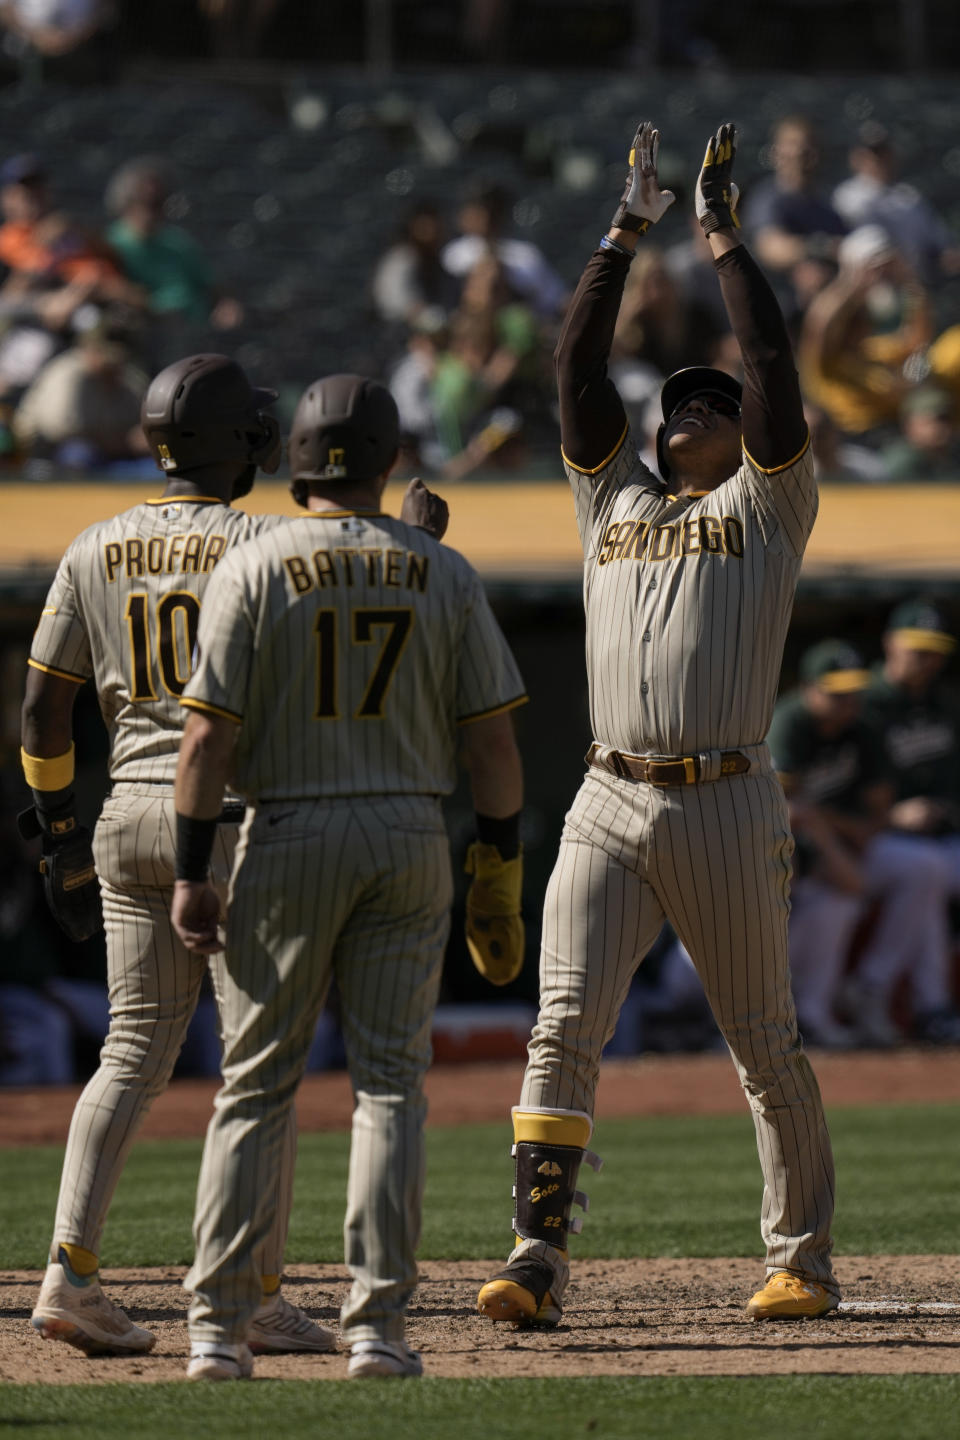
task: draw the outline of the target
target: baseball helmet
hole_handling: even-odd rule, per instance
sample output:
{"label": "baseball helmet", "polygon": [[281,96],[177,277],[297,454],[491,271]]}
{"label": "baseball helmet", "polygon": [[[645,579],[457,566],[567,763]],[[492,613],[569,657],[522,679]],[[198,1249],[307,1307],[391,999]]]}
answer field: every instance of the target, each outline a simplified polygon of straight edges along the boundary
{"label": "baseball helmet", "polygon": [[308,481],[372,481],[391,468],[399,447],[399,417],[396,404],[388,389],[378,382],[353,374],[335,374],[316,381],[303,393],[295,411],[288,447],[292,493],[299,504],[305,504]]}
{"label": "baseball helmet", "polygon": [[155,461],[169,475],[185,475],[202,468],[233,463],[246,470],[233,494],[243,494],[251,487],[257,466],[270,474],[278,469],[282,450],[278,420],[265,411],[277,398],[276,391],[252,387],[241,365],[221,354],[197,354],[178,360],[161,371],[150,383],[141,405],[141,424]]}
{"label": "baseball helmet", "polygon": [[718,393],[736,402],[738,406],[742,403],[742,386],[736,379],[725,372],[712,367],[692,366],[678,370],[668,377],[662,386],[660,398],[663,419],[656,436],[656,450],[659,469],[663,479],[669,478],[669,464],[665,439],[666,426],[671,416],[681,402],[697,394],[713,392]]}

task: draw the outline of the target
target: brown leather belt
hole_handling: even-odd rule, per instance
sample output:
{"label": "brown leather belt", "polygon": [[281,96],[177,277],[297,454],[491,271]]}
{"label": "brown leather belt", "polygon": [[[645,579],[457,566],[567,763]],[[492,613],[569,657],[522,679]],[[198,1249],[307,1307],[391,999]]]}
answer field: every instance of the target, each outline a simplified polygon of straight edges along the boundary
{"label": "brown leather belt", "polygon": [[[642,757],[611,750],[601,755],[601,747],[594,741],[585,757],[588,764],[624,779],[630,779],[662,786],[694,784],[701,780],[702,764],[700,755],[681,757]],[[751,760],[739,750],[720,752],[720,777],[745,773],[751,768]]]}

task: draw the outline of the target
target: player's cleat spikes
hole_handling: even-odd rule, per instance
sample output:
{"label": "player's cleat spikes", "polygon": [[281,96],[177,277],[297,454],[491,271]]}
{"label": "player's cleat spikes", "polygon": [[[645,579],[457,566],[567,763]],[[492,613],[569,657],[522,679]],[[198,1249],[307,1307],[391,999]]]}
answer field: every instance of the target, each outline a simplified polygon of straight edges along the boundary
{"label": "player's cleat spikes", "polygon": [[422,1362],[419,1354],[409,1349],[404,1341],[367,1340],[355,1342],[351,1348],[351,1356],[348,1366],[348,1378],[354,1379],[371,1378],[397,1378],[416,1377],[422,1375]]}
{"label": "player's cleat spikes", "polygon": [[311,1320],[304,1312],[288,1301],[279,1292],[262,1304],[255,1313],[247,1337],[248,1347],[254,1355],[269,1353],[325,1353],[336,1349],[336,1337],[334,1333]]}
{"label": "player's cleat spikes", "polygon": [[253,1371],[253,1358],[248,1345],[223,1342],[200,1342],[193,1344],[187,1370],[187,1378],[191,1380],[225,1381],[251,1378]]}
{"label": "player's cleat spikes", "polygon": [[747,1317],[754,1320],[816,1318],[837,1309],[839,1297],[821,1284],[786,1271],[779,1271],[770,1276],[764,1287],[753,1296],[746,1308]]}
{"label": "player's cleat spikes", "polygon": [[549,1293],[553,1277],[549,1264],[533,1259],[521,1259],[509,1265],[483,1285],[478,1295],[477,1305],[479,1312],[493,1321],[548,1327],[557,1326],[562,1316],[562,1310]]}
{"label": "player's cleat spikes", "polygon": [[64,1256],[63,1260],[49,1263],[30,1322],[43,1338],[65,1342],[89,1355],[142,1354],[151,1351],[156,1343],[156,1335],[133,1324],[121,1308],[112,1303],[103,1293],[98,1274],[83,1278],[75,1274]]}

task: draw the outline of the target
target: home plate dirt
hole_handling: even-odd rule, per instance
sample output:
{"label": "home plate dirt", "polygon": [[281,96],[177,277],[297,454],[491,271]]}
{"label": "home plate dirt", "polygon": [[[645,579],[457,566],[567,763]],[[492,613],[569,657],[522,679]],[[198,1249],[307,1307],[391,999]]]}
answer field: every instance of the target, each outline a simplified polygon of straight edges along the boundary
{"label": "home plate dirt", "polygon": [[[836,1268],[848,1307],[840,1314],[813,1321],[752,1323],[744,1319],[743,1306],[763,1277],[758,1263],[745,1259],[609,1261],[575,1262],[564,1319],[558,1330],[539,1332],[492,1324],[474,1312],[476,1292],[491,1270],[491,1262],[425,1262],[409,1316],[408,1339],[423,1355],[425,1374],[440,1377],[718,1375],[841,1373],[960,1373],[960,1262],[954,1257],[838,1257]],[[104,1271],[108,1292],[137,1322],[158,1334],[157,1349],[147,1357],[90,1359],[61,1343],[41,1341],[28,1317],[41,1279],[40,1272],[0,1272],[0,1382],[79,1383],[183,1380],[188,1349],[180,1268]],[[323,1323],[334,1327],[349,1278],[342,1266],[295,1266],[285,1280],[286,1295]],[[341,1379],[346,1377],[346,1355],[257,1357],[256,1378]]]}

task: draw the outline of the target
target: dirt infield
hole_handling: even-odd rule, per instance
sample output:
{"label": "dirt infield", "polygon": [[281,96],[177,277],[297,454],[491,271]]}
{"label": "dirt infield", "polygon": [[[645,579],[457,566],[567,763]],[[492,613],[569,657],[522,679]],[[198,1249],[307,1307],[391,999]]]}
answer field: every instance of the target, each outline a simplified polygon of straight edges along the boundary
{"label": "dirt infield", "polygon": [[[957,1373],[960,1369],[960,1263],[954,1257],[839,1258],[836,1269],[850,1310],[818,1321],[757,1325],[743,1319],[743,1304],[762,1277],[757,1262],[745,1259],[592,1261],[575,1264],[564,1322],[551,1332],[520,1331],[491,1323],[474,1313],[476,1292],[490,1270],[489,1262],[425,1262],[409,1316],[408,1339],[423,1355],[426,1374],[443,1377],[615,1375],[731,1375],[803,1373]],[[1,1272],[0,1382],[89,1383],[136,1380],[146,1382],[182,1379],[188,1350],[180,1269],[105,1271],[110,1292],[135,1321],[158,1334],[158,1347],[149,1357],[90,1359],[62,1344],[41,1341],[28,1323],[40,1272]],[[296,1266],[284,1281],[287,1295],[323,1323],[334,1326],[349,1279],[343,1266]],[[261,1378],[343,1379],[347,1358],[339,1355],[259,1357],[255,1374]]]}
{"label": "dirt infield", "polygon": [[[489,1262],[425,1262],[410,1314],[409,1339],[423,1353],[426,1374],[452,1377],[611,1375],[728,1375],[803,1373],[960,1373],[960,1260],[956,1257],[847,1257],[836,1262],[845,1302],[839,1314],[817,1321],[756,1325],[744,1320],[743,1304],[763,1278],[757,1261],[742,1258],[575,1262],[563,1324],[553,1332],[520,1331],[491,1324],[474,1313],[476,1291],[490,1270]],[[182,1379],[187,1348],[181,1268],[103,1272],[111,1294],[135,1320],[158,1334],[157,1348],[149,1357],[90,1359],[64,1345],[42,1342],[28,1323],[40,1272],[0,1272],[0,1381],[54,1384]],[[726,1055],[651,1057],[605,1064],[599,1091],[598,1118],[628,1115],[737,1112],[745,1103]],[[960,1102],[960,1052],[904,1051],[886,1055],[812,1055],[826,1104]],[[435,1068],[428,1081],[431,1124],[506,1121],[518,1093],[522,1065],[513,1063]],[[63,1143],[77,1090],[7,1092],[0,1117],[0,1145]],[[155,1138],[201,1135],[209,1115],[214,1086],[181,1081],[157,1102],[142,1134]],[[335,1326],[349,1277],[341,1265],[295,1266],[285,1280],[286,1294],[321,1322]],[[345,1074],[308,1076],[297,1101],[304,1131],[346,1128],[353,1103]],[[260,1357],[255,1372],[261,1378],[337,1379],[346,1376],[346,1357]]]}

